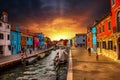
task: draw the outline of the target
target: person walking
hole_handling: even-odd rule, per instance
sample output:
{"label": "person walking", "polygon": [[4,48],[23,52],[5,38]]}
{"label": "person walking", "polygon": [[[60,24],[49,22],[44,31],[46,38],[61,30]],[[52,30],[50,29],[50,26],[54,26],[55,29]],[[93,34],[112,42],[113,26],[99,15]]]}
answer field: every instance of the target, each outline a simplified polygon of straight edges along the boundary
{"label": "person walking", "polygon": [[96,54],[96,61],[100,60],[99,59],[99,56],[97,52]]}
{"label": "person walking", "polygon": [[88,48],[88,55],[91,56],[91,48]]}

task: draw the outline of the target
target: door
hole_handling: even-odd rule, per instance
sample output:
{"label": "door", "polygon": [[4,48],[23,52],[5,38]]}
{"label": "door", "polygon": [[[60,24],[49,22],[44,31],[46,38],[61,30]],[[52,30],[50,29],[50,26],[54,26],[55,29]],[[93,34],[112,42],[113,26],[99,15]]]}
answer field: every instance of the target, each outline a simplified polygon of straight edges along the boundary
{"label": "door", "polygon": [[102,53],[102,42],[100,42],[100,53]]}
{"label": "door", "polygon": [[120,36],[118,39],[118,59],[120,59]]}
{"label": "door", "polygon": [[117,19],[117,32],[120,32],[120,12],[118,12]]}

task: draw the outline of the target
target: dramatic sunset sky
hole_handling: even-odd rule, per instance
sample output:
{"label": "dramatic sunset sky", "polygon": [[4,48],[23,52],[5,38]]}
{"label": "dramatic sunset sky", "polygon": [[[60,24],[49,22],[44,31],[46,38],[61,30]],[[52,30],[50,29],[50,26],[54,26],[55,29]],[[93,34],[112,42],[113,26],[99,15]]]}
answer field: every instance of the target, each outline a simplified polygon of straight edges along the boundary
{"label": "dramatic sunset sky", "polygon": [[89,24],[91,25],[96,19],[100,19],[101,18],[110,11],[109,0],[0,0],[0,12],[1,14],[3,10],[4,11],[8,12],[9,16],[9,21],[12,25],[17,26],[18,26],[23,30],[27,29],[31,31],[36,33],[40,32],[44,33],[44,35],[49,37],[53,40],[65,39],[74,37],[76,33],[86,33],[86,29]]}

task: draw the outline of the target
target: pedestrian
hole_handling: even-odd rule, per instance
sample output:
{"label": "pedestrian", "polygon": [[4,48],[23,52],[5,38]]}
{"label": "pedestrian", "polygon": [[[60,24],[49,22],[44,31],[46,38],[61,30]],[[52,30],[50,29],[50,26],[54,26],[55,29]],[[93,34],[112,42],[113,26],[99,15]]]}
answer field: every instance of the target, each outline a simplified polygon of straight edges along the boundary
{"label": "pedestrian", "polygon": [[99,56],[97,52],[96,54],[96,61],[100,60],[99,59]]}
{"label": "pedestrian", "polygon": [[32,53],[32,49],[30,47],[30,55]]}
{"label": "pedestrian", "polygon": [[91,56],[91,48],[88,48],[88,55]]}

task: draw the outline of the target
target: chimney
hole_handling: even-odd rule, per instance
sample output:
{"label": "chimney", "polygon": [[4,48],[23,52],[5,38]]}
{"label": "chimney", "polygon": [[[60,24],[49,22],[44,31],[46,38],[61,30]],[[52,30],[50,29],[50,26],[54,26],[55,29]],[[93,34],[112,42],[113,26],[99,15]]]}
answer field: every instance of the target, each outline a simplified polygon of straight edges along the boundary
{"label": "chimney", "polygon": [[4,22],[8,22],[8,13],[7,12],[3,12],[2,15],[2,19]]}

